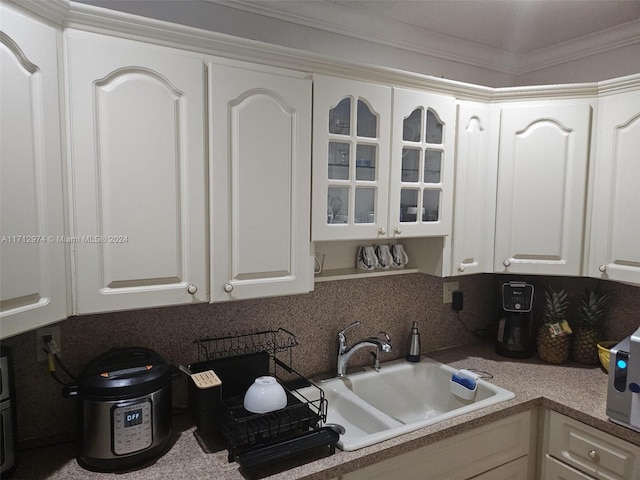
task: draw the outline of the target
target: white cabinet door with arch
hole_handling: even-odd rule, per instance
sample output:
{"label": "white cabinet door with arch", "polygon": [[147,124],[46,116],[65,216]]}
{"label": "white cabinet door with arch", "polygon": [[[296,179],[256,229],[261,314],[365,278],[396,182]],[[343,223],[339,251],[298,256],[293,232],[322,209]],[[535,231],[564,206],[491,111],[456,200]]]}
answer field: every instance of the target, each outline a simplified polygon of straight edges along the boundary
{"label": "white cabinet door with arch", "polygon": [[497,174],[497,135],[492,133],[497,131],[499,111],[495,111],[487,104],[475,102],[460,102],[458,109],[458,129],[456,150],[456,178],[454,222],[452,244],[452,275],[462,275],[493,272],[494,234]]}
{"label": "white cabinet door with arch", "polygon": [[392,147],[389,206],[389,236],[398,237],[435,236],[451,235],[453,207],[455,129],[455,117],[456,111],[455,98],[402,89],[394,88],[393,94]]}
{"label": "white cabinet door with arch", "polygon": [[502,107],[498,164],[498,180],[494,267],[495,272],[531,274],[580,275],[583,258],[583,242],[591,109],[590,100],[555,100],[546,102],[522,102]]}
{"label": "white cabinet door with arch", "polygon": [[313,287],[310,247],[311,96],[311,78],[306,74],[271,68],[262,70],[258,66],[234,62],[230,65],[209,63],[210,132],[211,137],[210,208],[212,217],[210,234],[212,255],[211,280],[212,302],[309,292]]}
{"label": "white cabinet door with arch", "polygon": [[59,101],[57,49],[61,42],[60,30],[30,18],[12,5],[1,3],[0,8],[0,177],[0,273],[0,334],[3,338],[63,319],[67,316],[67,285],[64,236],[63,187]]}
{"label": "white cabinet door with arch", "polygon": [[205,109],[204,92],[204,61],[186,52],[101,35],[71,30],[67,32],[70,115],[70,165],[72,176],[72,231],[78,241],[74,243],[76,314],[208,301],[208,280],[206,230],[206,167],[204,132]]}
{"label": "white cabinet door with arch", "polygon": [[312,237],[313,241],[387,238],[389,172],[389,152],[391,133],[391,87],[319,75],[314,75],[313,120],[313,194]]}
{"label": "white cabinet door with arch", "polygon": [[640,190],[637,185],[640,179],[640,91],[621,94],[601,98],[599,102],[597,148],[593,202],[591,249],[589,274],[594,277],[636,284],[640,284]]}

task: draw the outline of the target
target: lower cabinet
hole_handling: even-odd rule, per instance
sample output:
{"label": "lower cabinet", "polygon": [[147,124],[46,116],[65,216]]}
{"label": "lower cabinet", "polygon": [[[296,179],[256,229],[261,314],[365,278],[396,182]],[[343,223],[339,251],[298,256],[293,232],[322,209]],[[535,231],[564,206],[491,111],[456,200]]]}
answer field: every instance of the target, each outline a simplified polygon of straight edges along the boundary
{"label": "lower cabinet", "polygon": [[599,479],[614,480],[626,480],[640,478],[640,448],[630,443],[591,427],[553,411],[546,411],[545,416],[545,434],[543,444],[543,451],[542,470],[539,478],[547,480]]}
{"label": "lower cabinet", "polygon": [[440,480],[490,479],[494,480],[507,479],[535,479],[535,410],[531,410],[489,424],[395,457],[380,462],[342,476],[341,480],[368,480],[398,478],[405,480],[419,479]]}

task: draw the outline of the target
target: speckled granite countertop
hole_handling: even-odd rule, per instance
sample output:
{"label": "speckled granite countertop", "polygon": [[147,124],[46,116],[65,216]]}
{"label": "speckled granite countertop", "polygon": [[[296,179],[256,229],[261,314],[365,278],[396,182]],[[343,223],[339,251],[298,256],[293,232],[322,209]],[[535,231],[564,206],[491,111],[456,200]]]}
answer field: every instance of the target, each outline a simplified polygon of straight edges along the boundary
{"label": "speckled granite countertop", "polygon": [[[507,359],[496,355],[490,345],[479,344],[448,349],[430,353],[426,356],[458,368],[471,368],[486,371],[493,375],[491,382],[510,390],[516,394],[514,399],[439,423],[354,452],[343,452],[338,449],[334,455],[267,477],[272,480],[309,479],[330,479],[365,466],[460,433],[466,430],[539,406],[554,410],[618,437],[640,446],[640,434],[609,421],[605,411],[606,405],[607,375],[598,367],[587,367],[576,364],[558,366],[542,362],[536,357],[526,360]],[[119,480],[168,479],[193,479],[214,478],[218,480],[238,480],[244,478],[236,463],[228,464],[226,450],[210,454],[204,453],[193,434],[195,428],[189,424],[188,415],[174,418],[174,443],[170,450],[153,464],[137,471],[115,474],[104,474],[89,472],[79,467],[75,460],[72,445],[68,444],[21,452],[14,478],[31,480],[42,479],[102,479],[115,478]]]}

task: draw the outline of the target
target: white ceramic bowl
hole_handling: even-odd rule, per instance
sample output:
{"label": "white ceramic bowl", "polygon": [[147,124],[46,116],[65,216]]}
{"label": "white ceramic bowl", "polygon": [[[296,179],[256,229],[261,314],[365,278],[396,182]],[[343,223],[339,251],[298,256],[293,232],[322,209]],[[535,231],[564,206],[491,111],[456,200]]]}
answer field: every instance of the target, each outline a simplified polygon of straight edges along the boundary
{"label": "white ceramic bowl", "polygon": [[254,383],[251,385],[245,394],[244,401],[244,408],[251,413],[258,413],[263,414],[284,408],[287,404],[287,397],[284,389],[273,376],[262,376],[255,379]]}

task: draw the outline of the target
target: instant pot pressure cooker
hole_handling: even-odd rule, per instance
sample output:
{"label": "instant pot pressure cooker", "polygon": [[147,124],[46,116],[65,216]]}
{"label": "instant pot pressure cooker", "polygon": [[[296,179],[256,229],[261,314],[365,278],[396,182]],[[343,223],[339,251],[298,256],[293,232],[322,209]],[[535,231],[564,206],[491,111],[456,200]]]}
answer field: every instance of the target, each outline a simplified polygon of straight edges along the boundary
{"label": "instant pot pressure cooker", "polygon": [[169,445],[171,434],[172,402],[171,384],[172,370],[156,352],[147,348],[130,347],[110,350],[91,361],[76,381],[76,385],[66,388],[63,394],[68,397],[77,397],[80,425],[78,463],[88,469],[102,471],[122,470],[138,466],[160,455]]}

